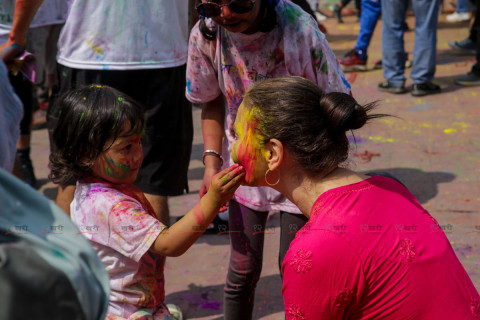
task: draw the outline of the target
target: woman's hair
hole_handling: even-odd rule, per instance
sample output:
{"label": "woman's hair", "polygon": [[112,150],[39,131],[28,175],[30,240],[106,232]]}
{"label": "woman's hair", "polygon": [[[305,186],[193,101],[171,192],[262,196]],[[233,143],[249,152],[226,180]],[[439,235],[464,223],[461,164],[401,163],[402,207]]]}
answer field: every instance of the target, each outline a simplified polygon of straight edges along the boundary
{"label": "woman's hair", "polygon": [[49,158],[50,178],[53,182],[65,185],[74,180],[80,179],[87,174],[99,155],[110,148],[114,141],[123,133],[128,123],[130,129],[127,135],[142,131],[144,127],[144,116],[142,106],[131,98],[113,88],[94,84],[66,92],[56,102],[60,111],[58,123],[53,133],[53,151]]}
{"label": "woman's hair", "polygon": [[375,107],[376,102],[362,106],[349,94],[337,92],[326,93],[311,81],[300,77],[283,77],[271,79],[256,83],[247,93],[244,99],[245,108],[253,108],[254,114],[258,121],[258,128],[263,144],[274,138],[282,142],[293,156],[302,169],[315,176],[326,173],[335,168],[348,158],[349,142],[346,135],[347,131],[360,128],[371,119],[386,116],[381,114],[369,114],[369,111]]}
{"label": "woman's hair", "polygon": [[[260,9],[259,14],[262,18],[259,27],[259,31],[267,33],[274,29],[277,23],[276,14],[275,8],[278,3],[278,0],[256,0],[260,2]],[[199,29],[203,37],[207,40],[215,40],[217,33],[218,25],[214,24],[213,27],[208,26],[204,18],[206,17],[200,16],[199,21]]]}

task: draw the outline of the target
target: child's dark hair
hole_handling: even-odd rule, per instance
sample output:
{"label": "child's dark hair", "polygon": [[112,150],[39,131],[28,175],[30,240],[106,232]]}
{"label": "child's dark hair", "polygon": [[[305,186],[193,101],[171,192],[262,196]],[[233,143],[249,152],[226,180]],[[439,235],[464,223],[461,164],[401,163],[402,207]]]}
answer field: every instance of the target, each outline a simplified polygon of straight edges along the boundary
{"label": "child's dark hair", "polygon": [[376,101],[362,106],[349,94],[337,92],[326,93],[314,83],[301,77],[284,77],[271,79],[256,83],[247,93],[244,99],[244,103],[247,108],[258,108],[254,113],[258,121],[258,130],[263,139],[263,144],[274,138],[282,142],[292,154],[302,169],[315,176],[331,171],[348,158],[349,142],[346,135],[347,131],[360,128],[371,119],[387,116],[382,114],[368,114],[376,105]]}
{"label": "child's dark hair", "polygon": [[[278,3],[278,0],[256,0],[260,2],[260,9],[259,14],[262,18],[259,27],[259,31],[267,33],[274,29],[277,23],[276,13],[275,8]],[[199,18],[199,29],[203,37],[208,40],[215,40],[216,38],[218,26],[216,24],[214,28],[208,27],[205,21],[205,17],[201,16]]]}
{"label": "child's dark hair", "polygon": [[130,129],[127,135],[142,131],[144,127],[144,115],[142,106],[133,99],[111,87],[94,84],[67,92],[57,100],[60,113],[58,123],[53,133],[53,151],[49,157],[50,179],[55,183],[66,185],[73,180],[77,180],[87,175],[95,160],[102,152],[109,149],[112,144],[125,130],[125,124],[130,124]]}

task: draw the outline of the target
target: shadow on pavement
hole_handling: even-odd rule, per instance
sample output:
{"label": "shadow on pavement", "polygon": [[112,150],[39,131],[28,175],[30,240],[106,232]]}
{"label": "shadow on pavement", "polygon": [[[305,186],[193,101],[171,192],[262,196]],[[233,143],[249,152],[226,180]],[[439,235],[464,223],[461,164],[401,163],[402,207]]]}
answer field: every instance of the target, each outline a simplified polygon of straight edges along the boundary
{"label": "shadow on pavement", "polygon": [[[192,318],[215,317],[213,318],[208,318],[217,320],[224,319],[223,310],[223,296],[224,284],[209,286],[199,286],[191,282],[188,286],[188,290],[172,293],[166,295],[166,303],[173,303],[180,307],[183,313],[184,318]],[[253,316],[256,319],[284,311],[283,303],[283,299],[281,294],[282,282],[278,274],[264,276],[260,278],[256,291],[256,295]]]}
{"label": "shadow on pavement", "polygon": [[384,169],[367,170],[368,173],[375,172],[386,172],[388,173],[403,183],[421,204],[423,204],[436,197],[438,193],[438,184],[443,183],[450,182],[455,179],[456,175],[446,172],[428,172],[413,168],[388,168]]}

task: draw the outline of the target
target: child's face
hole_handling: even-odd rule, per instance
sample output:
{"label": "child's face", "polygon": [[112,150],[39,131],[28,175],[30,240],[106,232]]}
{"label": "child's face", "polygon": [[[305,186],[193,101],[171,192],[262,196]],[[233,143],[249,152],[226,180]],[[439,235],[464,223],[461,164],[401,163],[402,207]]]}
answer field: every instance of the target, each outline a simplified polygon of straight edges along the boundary
{"label": "child's face", "polygon": [[[251,11],[243,14],[237,13],[232,10],[230,6],[224,6],[221,11],[221,14],[217,16],[212,18],[217,24],[231,32],[236,33],[253,33],[257,31],[258,27],[259,20],[260,2],[265,0],[256,0],[256,1]],[[229,4],[232,0],[227,0],[223,1],[219,0],[218,3],[223,4]],[[233,0],[237,2],[244,2],[251,1],[253,0]],[[201,0],[201,2],[207,2],[212,0]]]}
{"label": "child's face", "polygon": [[266,150],[262,145],[260,136],[257,129],[258,125],[258,122],[254,115],[255,106],[249,109],[242,103],[238,110],[234,125],[235,137],[236,137],[232,147],[231,157],[234,162],[242,165],[245,169],[245,178],[244,180],[246,185],[255,186],[264,185],[263,181],[265,173],[267,169],[267,164],[266,160],[268,155]]}
{"label": "child's face", "polygon": [[[113,183],[121,184],[134,183],[143,160],[143,151],[141,143],[141,132],[125,136],[121,136],[116,139],[108,150],[102,152],[96,160],[91,170],[94,176]],[[130,130],[129,126],[123,131],[126,133]]]}

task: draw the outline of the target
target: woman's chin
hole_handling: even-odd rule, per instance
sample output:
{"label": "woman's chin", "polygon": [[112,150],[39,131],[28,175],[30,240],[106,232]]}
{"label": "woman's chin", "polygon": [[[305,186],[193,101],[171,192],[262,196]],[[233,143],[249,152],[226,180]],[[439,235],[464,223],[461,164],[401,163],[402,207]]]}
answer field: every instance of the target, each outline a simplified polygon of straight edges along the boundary
{"label": "woman's chin", "polygon": [[254,180],[245,180],[240,184],[243,186],[255,187],[259,187],[262,186],[258,181]]}

